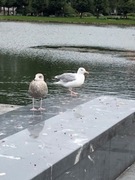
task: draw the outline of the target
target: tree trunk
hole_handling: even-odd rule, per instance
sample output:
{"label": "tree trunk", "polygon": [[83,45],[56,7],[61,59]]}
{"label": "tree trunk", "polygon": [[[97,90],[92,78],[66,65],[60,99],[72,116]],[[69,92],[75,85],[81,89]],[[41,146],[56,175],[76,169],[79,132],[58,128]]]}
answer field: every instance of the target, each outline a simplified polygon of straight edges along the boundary
{"label": "tree trunk", "polygon": [[83,14],[81,11],[80,16],[81,19],[83,15]]}
{"label": "tree trunk", "polygon": [[97,13],[97,19],[99,19],[99,13]]}
{"label": "tree trunk", "polygon": [[11,15],[15,15],[14,12],[14,7],[12,8],[13,14]]}
{"label": "tree trunk", "polygon": [[8,8],[7,15],[9,15],[9,6]]}
{"label": "tree trunk", "polygon": [[3,7],[3,15],[5,15],[5,7]]}
{"label": "tree trunk", "polygon": [[97,7],[96,16],[98,20],[99,18],[99,11]]}

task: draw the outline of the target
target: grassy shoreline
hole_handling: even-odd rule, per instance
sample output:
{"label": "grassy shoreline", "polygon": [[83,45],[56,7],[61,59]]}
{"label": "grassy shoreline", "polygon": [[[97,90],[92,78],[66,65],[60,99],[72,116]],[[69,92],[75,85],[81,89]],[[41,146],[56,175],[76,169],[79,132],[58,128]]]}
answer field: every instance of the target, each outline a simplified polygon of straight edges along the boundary
{"label": "grassy shoreline", "polygon": [[95,17],[85,17],[81,18],[77,17],[43,17],[25,16],[2,16],[1,14],[0,18],[0,22],[5,21],[10,21],[27,22],[45,23],[52,23],[75,24],[95,25],[108,25],[125,26],[135,26],[135,19],[131,18],[125,19],[111,18],[105,17],[101,17],[98,19]]}

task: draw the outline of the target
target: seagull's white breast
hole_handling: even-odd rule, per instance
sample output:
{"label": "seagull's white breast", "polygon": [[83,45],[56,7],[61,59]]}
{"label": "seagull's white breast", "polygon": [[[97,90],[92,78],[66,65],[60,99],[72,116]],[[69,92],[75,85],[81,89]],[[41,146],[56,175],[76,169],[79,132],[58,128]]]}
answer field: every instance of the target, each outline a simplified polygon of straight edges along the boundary
{"label": "seagull's white breast", "polygon": [[79,87],[84,83],[85,77],[83,74],[76,74],[75,80],[65,83],[63,83],[63,86],[68,87]]}

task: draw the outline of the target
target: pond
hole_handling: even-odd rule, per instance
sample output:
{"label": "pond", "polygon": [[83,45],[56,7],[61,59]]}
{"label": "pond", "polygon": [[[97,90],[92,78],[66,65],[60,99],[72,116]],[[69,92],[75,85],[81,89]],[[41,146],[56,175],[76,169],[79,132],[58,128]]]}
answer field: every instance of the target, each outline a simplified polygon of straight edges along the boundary
{"label": "pond", "polygon": [[[114,26],[105,27],[78,25],[50,24],[24,23],[5,22],[0,22],[0,33],[1,37],[0,42],[0,103],[14,104],[21,105],[26,105],[31,103],[31,98],[28,94],[28,87],[30,82],[34,77],[36,73],[40,72],[44,74],[49,88],[49,93],[45,103],[54,104],[59,107],[59,101],[63,104],[71,102],[84,102],[95,97],[105,95],[113,95],[118,97],[135,99],[135,62],[125,55],[131,51],[135,51],[135,30],[132,26],[132,28],[112,27]],[[55,75],[65,72],[76,72],[79,67],[83,67],[91,73],[86,76],[86,80],[84,84],[81,88],[76,88],[76,91],[80,94],[76,97],[71,97],[67,89],[53,84]],[[59,49],[57,46],[65,47]],[[84,51],[83,47],[86,47]]]}

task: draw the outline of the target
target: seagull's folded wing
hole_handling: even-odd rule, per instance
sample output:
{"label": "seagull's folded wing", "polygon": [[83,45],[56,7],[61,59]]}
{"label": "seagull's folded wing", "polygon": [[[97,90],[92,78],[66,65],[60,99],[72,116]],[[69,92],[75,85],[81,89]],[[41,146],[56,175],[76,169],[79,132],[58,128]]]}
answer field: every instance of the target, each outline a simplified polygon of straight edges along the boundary
{"label": "seagull's folded wing", "polygon": [[60,75],[58,75],[54,78],[56,78],[64,82],[68,82],[76,80],[76,74],[74,73],[64,73]]}

